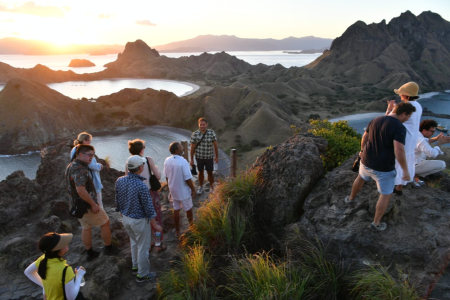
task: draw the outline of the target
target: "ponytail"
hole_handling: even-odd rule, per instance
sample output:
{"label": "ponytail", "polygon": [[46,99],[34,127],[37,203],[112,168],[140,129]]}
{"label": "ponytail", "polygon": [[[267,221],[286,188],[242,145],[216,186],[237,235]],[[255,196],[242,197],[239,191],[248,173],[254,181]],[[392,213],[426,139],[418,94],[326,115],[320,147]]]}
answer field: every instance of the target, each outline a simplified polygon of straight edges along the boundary
{"label": "ponytail", "polygon": [[59,251],[61,250],[56,250],[58,251],[54,251],[46,252],[45,255],[44,259],[40,262],[38,269],[38,274],[44,281],[46,277],[47,263],[48,259],[57,258],[61,258],[59,255]]}
{"label": "ponytail", "polygon": [[90,135],[90,134],[86,132],[83,132],[79,134],[76,140],[74,140],[74,146],[76,146],[83,143],[83,141],[87,140],[91,140],[92,139],[92,135]]}

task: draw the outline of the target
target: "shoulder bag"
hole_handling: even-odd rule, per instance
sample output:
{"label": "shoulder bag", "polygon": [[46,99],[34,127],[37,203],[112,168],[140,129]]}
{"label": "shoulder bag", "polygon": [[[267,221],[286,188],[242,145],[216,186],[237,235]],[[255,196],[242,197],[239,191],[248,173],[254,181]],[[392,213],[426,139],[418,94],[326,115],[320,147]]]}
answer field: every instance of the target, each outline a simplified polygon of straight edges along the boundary
{"label": "shoulder bag", "polygon": [[[66,270],[68,266],[66,266],[63,271],[62,278],[62,282],[63,290],[64,300],[68,300],[67,299],[65,291],[65,280]],[[87,297],[86,299],[80,290],[75,300],[87,300]]]}
{"label": "shoulder bag", "polygon": [[[207,128],[206,130],[202,137],[198,143],[196,143],[196,145],[194,149],[194,154],[197,148],[204,138],[208,130]],[[196,165],[194,165],[196,164],[192,165],[191,172],[192,175],[197,175]]]}
{"label": "shoulder bag", "polygon": [[152,172],[147,156],[146,159],[149,171],[150,176],[149,180],[150,186],[150,190],[155,191],[159,191],[157,190],[161,189],[161,184],[160,182]]}

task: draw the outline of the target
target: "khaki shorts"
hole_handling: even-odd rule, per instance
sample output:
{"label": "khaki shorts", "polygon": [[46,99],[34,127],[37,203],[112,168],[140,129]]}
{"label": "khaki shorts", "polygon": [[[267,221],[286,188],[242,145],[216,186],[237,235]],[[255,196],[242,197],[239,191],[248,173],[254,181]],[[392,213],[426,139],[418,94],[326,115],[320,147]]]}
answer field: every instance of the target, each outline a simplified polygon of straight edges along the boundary
{"label": "khaki shorts", "polygon": [[102,207],[99,207],[99,212],[96,214],[93,213],[91,209],[88,209],[88,213],[84,214],[84,216],[80,219],[78,219],[82,227],[82,229],[89,229],[93,226],[102,226],[108,222],[109,218],[106,213]]}

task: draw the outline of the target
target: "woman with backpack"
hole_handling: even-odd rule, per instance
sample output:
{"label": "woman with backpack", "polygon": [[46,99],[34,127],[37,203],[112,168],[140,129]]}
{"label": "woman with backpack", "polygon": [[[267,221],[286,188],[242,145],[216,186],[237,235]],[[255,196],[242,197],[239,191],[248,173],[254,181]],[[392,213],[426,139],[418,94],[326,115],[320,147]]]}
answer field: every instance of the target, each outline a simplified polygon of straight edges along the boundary
{"label": "woman with backpack", "polygon": [[[50,232],[41,237],[38,243],[38,247],[44,254],[31,264],[27,268],[24,273],[29,279],[43,288],[44,299],[51,300],[60,300],[65,299],[69,300],[80,299],[85,299],[80,290],[80,285],[82,278],[86,272],[84,268],[80,266],[78,269],[73,270],[62,257],[69,251],[69,244],[74,236],[71,233],[61,234]],[[63,284],[64,277],[64,286]]]}
{"label": "woman with backpack", "polygon": [[[158,189],[159,191],[160,185],[159,180],[161,179],[161,175],[159,169],[155,164],[153,159],[147,155],[146,159],[146,163],[144,166],[144,171],[140,175],[146,179],[144,182],[147,186],[151,195],[155,212],[157,213],[157,217],[155,219],[156,223],[162,227],[162,213],[159,194]],[[144,158],[145,141],[138,139],[134,139],[136,140],[128,141],[130,155],[138,155]],[[167,249],[166,245],[163,242],[163,232],[161,232],[160,240],[161,242],[160,246],[157,246],[157,252]],[[151,247],[153,247],[156,240],[156,236],[155,235],[156,231],[152,227],[152,238]],[[125,166],[125,172],[127,175],[128,171]],[[157,186],[151,186],[153,185],[159,185]]]}
{"label": "woman with backpack", "polygon": [[[91,162],[88,166],[90,171],[90,173],[93,179],[94,185],[97,195],[97,201],[99,205],[103,208],[102,197],[101,191],[103,188],[100,177],[100,172],[103,168],[103,164],[97,163],[95,155]],[[87,145],[91,145],[92,139],[92,135],[86,132],[81,132],[78,136],[74,142],[74,146],[71,151],[70,156],[72,162],[75,159],[77,146],[82,144]]]}

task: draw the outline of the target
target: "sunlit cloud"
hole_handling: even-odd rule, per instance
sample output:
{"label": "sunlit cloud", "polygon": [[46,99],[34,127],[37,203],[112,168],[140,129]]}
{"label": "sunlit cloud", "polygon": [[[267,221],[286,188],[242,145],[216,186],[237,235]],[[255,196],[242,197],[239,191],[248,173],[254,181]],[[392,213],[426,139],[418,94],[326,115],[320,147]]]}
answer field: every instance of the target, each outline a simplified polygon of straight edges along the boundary
{"label": "sunlit cloud", "polygon": [[17,32],[13,32],[13,34],[17,36],[21,35],[21,33]]}
{"label": "sunlit cloud", "polygon": [[65,14],[65,12],[70,10],[70,8],[66,6],[62,8],[55,6],[45,6],[37,5],[34,1],[30,1],[21,5],[10,7],[3,3],[0,3],[0,11],[12,13],[27,14],[40,16],[47,17],[63,17]]}
{"label": "sunlit cloud", "polygon": [[10,23],[15,22],[15,21],[11,19],[6,19],[8,20],[0,20],[0,23]]}
{"label": "sunlit cloud", "polygon": [[153,23],[149,20],[139,20],[135,22],[137,23],[136,24],[140,25],[149,26],[157,26],[157,25]]}
{"label": "sunlit cloud", "polygon": [[99,13],[98,18],[103,19],[108,19],[112,16],[105,14],[100,14]]}

